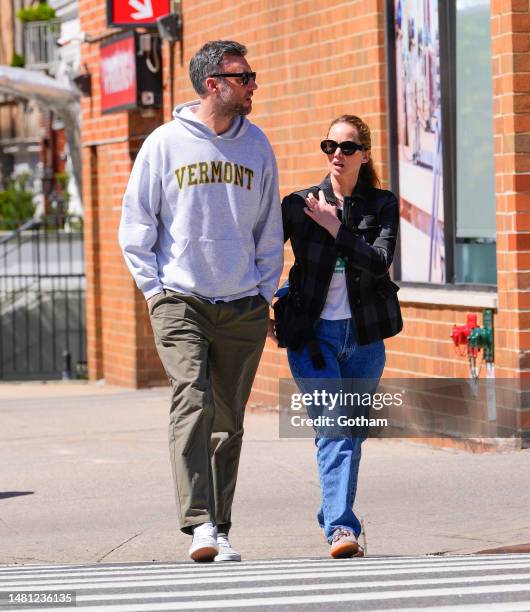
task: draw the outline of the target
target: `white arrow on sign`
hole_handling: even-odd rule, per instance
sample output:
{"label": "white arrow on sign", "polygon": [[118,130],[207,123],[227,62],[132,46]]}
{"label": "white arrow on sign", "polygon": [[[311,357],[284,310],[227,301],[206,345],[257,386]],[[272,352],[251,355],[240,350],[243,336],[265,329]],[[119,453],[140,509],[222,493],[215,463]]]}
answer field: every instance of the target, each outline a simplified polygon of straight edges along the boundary
{"label": "white arrow on sign", "polygon": [[147,19],[153,17],[153,10],[151,0],[129,0],[128,4],[134,9],[136,9],[137,12],[131,14],[131,18],[139,20],[142,19]]}

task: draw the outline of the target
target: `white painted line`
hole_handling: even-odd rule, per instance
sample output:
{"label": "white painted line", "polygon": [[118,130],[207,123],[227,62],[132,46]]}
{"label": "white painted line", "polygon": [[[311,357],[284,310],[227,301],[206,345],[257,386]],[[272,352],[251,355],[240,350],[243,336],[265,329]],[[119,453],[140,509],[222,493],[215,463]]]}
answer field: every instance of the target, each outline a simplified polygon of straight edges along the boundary
{"label": "white painted line", "polygon": [[[442,563],[464,561],[471,563],[476,563],[494,560],[499,561],[520,560],[530,559],[530,553],[503,555],[496,554],[471,556],[467,555],[437,556],[428,555],[422,556],[371,556],[360,559],[332,559],[328,557],[316,558],[271,559],[267,560],[245,561],[236,564],[239,568],[253,566],[262,567],[268,565],[290,565],[314,563],[336,565],[340,563],[368,563],[379,564],[390,563],[394,564],[419,563]],[[14,572],[29,573],[45,571],[91,570],[102,571],[123,568],[133,570],[143,570],[153,568],[166,569],[201,567],[213,567],[207,565],[203,566],[186,561],[180,561],[169,563],[121,563],[82,564],[28,565],[16,565],[0,566],[0,574]]]}
{"label": "white painted line", "polygon": [[404,608],[399,608],[399,612],[486,612],[490,611],[495,612],[530,612],[530,603],[526,602],[503,602],[501,603],[460,604],[455,604],[444,606]]}
{"label": "white painted line", "polygon": [[340,591],[354,588],[357,592],[371,588],[405,587],[416,586],[430,586],[446,584],[460,584],[468,582],[479,583],[513,581],[530,579],[530,574],[514,574],[514,575],[460,578],[452,578],[446,579],[440,578],[409,580],[399,580],[360,582],[344,582],[328,584],[270,586],[266,587],[254,587],[204,590],[172,591],[161,591],[109,594],[104,593],[92,595],[78,595],[75,602],[93,602],[102,600],[108,602],[113,602],[134,599],[163,599],[192,597],[223,596],[251,594],[279,593],[287,591],[291,592],[304,591],[302,592],[327,590]]}
{"label": "white painted line", "polygon": [[[83,610],[94,612],[153,612],[165,610],[200,609],[200,610],[230,608],[284,605],[295,605],[355,601],[359,602],[370,601],[385,601],[393,599],[410,599],[449,596],[478,595],[507,593],[530,592],[530,583],[510,585],[502,585],[494,587],[471,587],[431,589],[419,589],[378,593],[350,593],[285,597],[265,597],[248,599],[203,600],[191,602],[178,602],[113,605],[106,604],[102,606],[77,606],[76,611]],[[46,612],[64,612],[64,608],[50,608]],[[499,610],[502,610],[501,604],[497,604]]]}
{"label": "white painted line", "polygon": [[[268,567],[248,565],[243,563],[224,564],[191,564],[167,566],[161,569],[157,566],[147,566],[142,569],[132,569],[128,567],[116,568],[93,568],[84,570],[44,571],[29,574],[25,573],[4,575],[0,574],[0,588],[5,581],[23,580],[29,575],[34,581],[51,577],[63,579],[77,577],[87,578],[94,577],[103,573],[107,576],[121,576],[125,577],[139,575],[146,577],[167,575],[177,577],[193,576],[219,576],[250,573],[260,573],[274,570],[288,573],[292,571],[309,571],[316,569],[324,572],[347,568],[356,571],[361,568],[399,569],[405,567],[436,567],[448,570],[453,567],[472,566],[476,567],[489,566],[492,561],[484,560],[475,560],[472,564],[465,560],[457,559],[449,563],[433,562],[428,559],[423,559],[420,564],[416,561],[404,562],[396,562],[392,561],[381,563],[363,559],[355,559],[335,560],[331,559],[329,563],[315,562],[290,565],[283,570],[279,564],[272,564]],[[495,559],[494,563],[514,567],[519,566],[523,568],[530,567],[530,558],[526,561],[515,557],[513,560]]]}
{"label": "white painted line", "polygon": [[179,571],[175,572],[167,571],[162,573],[149,571],[136,575],[127,574],[123,575],[110,573],[90,575],[84,574],[69,576],[51,574],[51,577],[37,577],[27,576],[0,580],[0,588],[23,584],[30,582],[36,585],[46,586],[51,583],[69,583],[72,578],[78,578],[80,584],[90,580],[96,583],[113,581],[118,578],[125,582],[135,582],[139,577],[147,581],[164,578],[168,579],[195,580],[202,582],[229,577],[256,577],[281,575],[286,576],[297,574],[304,574],[308,577],[334,575],[338,571],[347,572],[348,575],[362,575],[385,574],[405,571],[419,573],[430,573],[434,571],[441,573],[453,573],[467,570],[476,572],[494,569],[499,570],[530,569],[530,563],[491,563],[472,566],[460,563],[442,567],[429,564],[408,567],[389,565],[382,567],[365,566],[352,560],[350,563],[337,566],[331,565],[324,568],[318,565],[307,567],[283,569],[275,568],[258,570],[254,568],[246,570],[241,568],[238,572],[233,565],[223,564],[222,571],[212,572],[205,568],[204,570],[191,568],[187,571]]}
{"label": "white painted line", "polygon": [[470,560],[460,558],[449,561],[440,562],[425,558],[421,560],[375,562],[368,559],[358,558],[324,561],[315,561],[286,565],[272,563],[267,566],[257,566],[245,563],[189,563],[164,566],[151,565],[135,568],[126,566],[110,567],[97,567],[57,570],[52,568],[38,572],[28,572],[0,574],[0,581],[11,580],[15,576],[22,577],[31,575],[36,578],[48,575],[57,576],[95,574],[105,573],[111,575],[118,573],[133,574],[164,573],[189,573],[195,575],[202,573],[220,574],[227,571],[228,566],[231,572],[237,571],[242,572],[277,570],[288,571],[317,568],[326,570],[341,567],[389,568],[410,567],[433,567],[446,568],[466,566],[488,566],[492,563],[499,565],[511,565],[530,566],[530,558],[522,559],[516,556],[512,559],[499,558]]}
{"label": "white painted line", "polygon": [[[271,570],[259,573],[255,572],[235,575],[229,572],[222,574],[197,576],[192,578],[175,578],[167,577],[163,580],[159,577],[148,579],[127,578],[119,580],[112,578],[94,578],[90,581],[81,581],[73,582],[68,580],[22,581],[4,584],[1,585],[1,590],[28,588],[46,588],[50,590],[70,589],[75,590],[80,589],[138,587],[142,586],[185,585],[212,583],[221,578],[224,583],[264,582],[298,580],[320,578],[324,579],[335,578],[352,578],[352,576],[373,576],[380,577],[385,575],[430,574],[440,574],[439,567],[417,568],[393,569],[387,569],[383,571],[376,569],[363,570],[355,568],[346,570],[324,572],[318,569],[300,572],[287,572],[283,570]],[[487,570],[528,569],[526,567],[491,564],[487,567],[457,567],[448,571],[464,574]]]}

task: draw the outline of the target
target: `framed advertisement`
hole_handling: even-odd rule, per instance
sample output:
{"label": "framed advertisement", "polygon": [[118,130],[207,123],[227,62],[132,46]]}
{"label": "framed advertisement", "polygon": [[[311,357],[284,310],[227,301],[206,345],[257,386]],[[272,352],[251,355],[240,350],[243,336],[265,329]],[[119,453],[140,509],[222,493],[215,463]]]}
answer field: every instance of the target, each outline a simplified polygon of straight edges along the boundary
{"label": "framed advertisement", "polygon": [[454,159],[454,133],[455,129],[453,55],[451,15],[446,5],[438,0],[393,0],[387,4],[390,158],[391,162],[392,188],[399,196],[400,208],[400,244],[394,275],[402,281],[443,284],[451,282],[453,277]]}

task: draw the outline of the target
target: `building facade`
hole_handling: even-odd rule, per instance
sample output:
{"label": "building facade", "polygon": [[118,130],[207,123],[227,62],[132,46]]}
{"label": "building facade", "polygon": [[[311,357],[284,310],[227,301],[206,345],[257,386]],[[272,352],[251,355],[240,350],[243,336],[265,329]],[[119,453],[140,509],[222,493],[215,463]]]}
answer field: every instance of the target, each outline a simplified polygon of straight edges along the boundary
{"label": "building facade", "polygon": [[[208,0],[175,4],[184,24],[181,43],[161,42],[162,108],[131,108],[109,113],[101,83],[102,48],[120,36],[121,28],[109,27],[106,2],[79,0],[80,27],[86,36],[81,48],[81,64],[91,77],[91,95],[82,102],[85,227],[88,288],[88,354],[90,379],[134,387],[167,383],[155,351],[145,304],[126,269],[116,241],[122,197],[136,152],[147,134],[161,122],[170,120],[173,105],[195,98],[187,73],[189,59],[205,41],[219,38],[240,40],[249,48],[248,58],[259,79],[251,119],[267,133],[278,159],[282,195],[322,180],[325,166],[318,146],[332,119],[346,112],[362,116],[372,128],[372,156],[383,185],[399,193],[401,210],[401,239],[392,274],[401,287],[399,295],[405,321],[403,333],[387,342],[387,377],[471,377],[470,364],[450,339],[454,324],[464,324],[468,313],[477,314],[480,326],[484,308],[494,320],[494,351],[479,375],[523,381],[530,377],[530,3],[526,0],[388,0],[286,0],[231,3]],[[251,400],[254,405],[275,406],[278,402],[278,379],[289,375],[285,354],[267,341]],[[530,430],[530,411],[520,411],[520,430]],[[286,247],[286,273],[292,261],[291,251]],[[478,352],[477,372],[484,352]]]}
{"label": "building facade", "polygon": [[[65,139],[64,126],[61,120],[49,110],[32,99],[0,93],[0,181],[4,187],[9,179],[26,173],[29,178],[29,186],[33,192],[37,215],[52,212],[58,197],[68,199],[68,212],[78,215],[82,213],[81,197],[75,181],[65,179],[73,176],[73,169]],[[50,0],[49,6],[56,12],[53,18],[40,21],[24,21],[20,16],[20,12],[36,5],[26,0],[0,0],[0,25],[2,29],[0,44],[0,64],[45,73],[61,83],[69,83],[79,72],[80,51],[78,38],[79,26],[76,0]],[[63,188],[56,180],[57,175],[64,177],[61,184],[67,187],[67,195],[62,193]],[[62,39],[67,40],[69,45],[62,47],[58,43]]]}
{"label": "building facade", "polygon": [[[11,176],[31,172],[39,166],[41,153],[42,119],[36,104],[29,101],[16,100],[11,96],[0,93],[0,180],[4,188]],[[22,7],[22,3],[16,3],[11,0],[1,0],[0,5],[0,24],[2,35],[0,42],[0,65],[11,65],[15,53],[23,56],[23,25],[16,17],[16,11]],[[34,181],[34,188],[36,192],[41,191],[40,179],[36,177]]]}

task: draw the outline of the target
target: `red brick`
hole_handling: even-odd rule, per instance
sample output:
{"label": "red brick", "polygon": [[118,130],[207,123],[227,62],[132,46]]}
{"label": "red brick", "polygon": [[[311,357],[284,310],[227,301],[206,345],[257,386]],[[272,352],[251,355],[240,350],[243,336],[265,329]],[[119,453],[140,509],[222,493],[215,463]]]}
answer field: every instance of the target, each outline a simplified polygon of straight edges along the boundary
{"label": "red brick", "polygon": [[[203,0],[199,3],[184,3],[185,38],[182,62],[179,49],[175,49],[174,103],[195,97],[187,75],[188,60],[204,40],[219,35],[244,40],[249,48],[249,60],[261,76],[252,119],[266,131],[278,156],[282,195],[320,179],[325,171],[317,142],[326,131],[330,120],[339,113],[351,111],[368,117],[373,130],[373,154],[384,184],[388,184],[389,174],[384,36],[384,1],[307,0],[293,5],[287,2],[265,3],[254,0],[229,7],[215,0]],[[88,152],[84,149],[85,179],[84,197],[87,220],[87,310],[91,375],[136,386],[164,378],[153,346],[145,304],[125,268],[116,241],[120,202],[131,165],[130,155],[142,142],[99,145],[96,169],[87,170]],[[519,0],[492,0],[492,28],[494,33],[492,62],[494,83],[496,200],[498,217],[499,248],[530,250],[529,236],[518,232],[530,231],[530,159],[526,140],[530,131],[528,25],[528,4]],[[467,360],[454,354],[448,336],[453,322],[465,320],[466,309],[413,304],[404,306],[405,330],[401,335],[388,341],[388,369],[422,375],[467,375]],[[91,72],[94,90],[92,100],[82,100],[83,143],[150,132],[157,121],[143,122],[134,112],[100,116],[99,65],[99,44],[82,44],[83,61]],[[530,270],[530,252],[498,253],[499,302],[514,309],[503,314],[508,330],[527,317],[518,311],[527,294],[510,291],[513,287],[528,288],[527,274],[516,270]],[[269,402],[277,401],[271,387],[271,379],[289,372],[284,352],[276,349],[268,343],[252,395]],[[105,3],[79,0],[80,28],[94,37],[106,29]],[[169,95],[168,46],[164,44],[164,120],[170,120]],[[497,357],[499,370],[510,373],[518,366],[513,352],[500,349]],[[290,247],[286,249],[286,267],[293,261]]]}
{"label": "red brick", "polygon": [[[509,250],[526,251],[530,251],[530,233],[519,233],[517,234],[511,234],[507,236],[508,238],[507,246]],[[501,235],[497,238],[501,239]]]}
{"label": "red brick", "polygon": [[530,31],[530,15],[522,13],[512,13],[512,26],[513,32],[522,32],[528,34]]}
{"label": "red brick", "polygon": [[530,192],[530,173],[528,174],[516,174],[514,178],[514,186],[516,191],[521,192]]}

